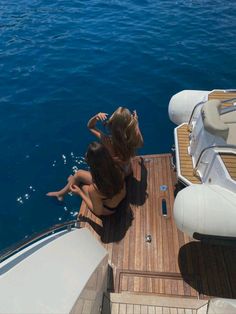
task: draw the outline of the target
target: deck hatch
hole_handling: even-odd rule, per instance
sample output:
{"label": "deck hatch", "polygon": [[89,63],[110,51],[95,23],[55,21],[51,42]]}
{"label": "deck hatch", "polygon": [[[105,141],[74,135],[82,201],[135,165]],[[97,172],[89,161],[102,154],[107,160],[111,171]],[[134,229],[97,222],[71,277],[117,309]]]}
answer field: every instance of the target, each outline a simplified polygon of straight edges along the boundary
{"label": "deck hatch", "polygon": [[167,212],[167,204],[165,199],[163,197],[161,204],[162,202],[162,214],[165,218],[166,217],[168,213]]}

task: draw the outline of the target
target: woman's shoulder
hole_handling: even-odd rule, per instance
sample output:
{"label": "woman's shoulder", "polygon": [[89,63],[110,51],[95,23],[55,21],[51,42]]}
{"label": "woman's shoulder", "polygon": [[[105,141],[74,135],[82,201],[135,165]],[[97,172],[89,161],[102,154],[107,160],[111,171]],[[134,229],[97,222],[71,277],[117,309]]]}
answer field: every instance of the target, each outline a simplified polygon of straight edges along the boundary
{"label": "woman's shoulder", "polygon": [[137,148],[139,148],[143,146],[144,144],[144,142],[143,137],[138,124],[137,124],[135,129],[137,141]]}

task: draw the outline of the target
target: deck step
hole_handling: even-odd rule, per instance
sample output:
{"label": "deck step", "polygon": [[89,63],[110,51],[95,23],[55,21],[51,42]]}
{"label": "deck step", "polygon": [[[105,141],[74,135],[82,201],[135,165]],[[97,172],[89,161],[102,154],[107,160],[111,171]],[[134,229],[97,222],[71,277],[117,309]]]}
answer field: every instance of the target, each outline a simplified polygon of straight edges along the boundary
{"label": "deck step", "polygon": [[207,300],[201,300],[186,298],[165,297],[159,296],[147,295],[128,293],[111,293],[105,295],[104,300],[103,314],[124,314],[128,313],[132,314],[147,313],[173,313],[180,314],[178,313],[201,314],[207,314]]}

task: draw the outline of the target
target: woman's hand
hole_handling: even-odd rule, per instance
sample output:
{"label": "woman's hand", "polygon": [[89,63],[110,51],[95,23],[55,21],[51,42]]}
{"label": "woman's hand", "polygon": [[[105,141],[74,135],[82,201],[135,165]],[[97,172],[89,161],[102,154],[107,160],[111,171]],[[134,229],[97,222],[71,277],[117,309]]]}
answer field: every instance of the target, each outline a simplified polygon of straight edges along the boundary
{"label": "woman's hand", "polygon": [[137,120],[138,120],[138,116],[136,110],[134,110],[132,114],[134,119]]}
{"label": "woman's hand", "polygon": [[101,137],[104,135],[103,132],[96,127],[97,122],[100,121],[105,125],[105,123],[107,119],[108,114],[107,113],[99,112],[99,113],[92,117],[88,122],[87,126],[91,132],[92,133],[99,139],[101,140]]}
{"label": "woman's hand", "polygon": [[101,112],[96,115],[96,120],[101,121],[102,122],[106,120],[108,115],[109,114]]}
{"label": "woman's hand", "polygon": [[80,196],[86,204],[89,209],[93,211],[93,204],[90,198],[88,191],[88,190],[90,186],[94,187],[91,185],[85,185],[81,188],[78,186],[74,184],[71,184],[70,187],[71,192]]}
{"label": "woman's hand", "polygon": [[70,187],[71,192],[75,194],[81,195],[81,188],[74,184],[71,184]]}

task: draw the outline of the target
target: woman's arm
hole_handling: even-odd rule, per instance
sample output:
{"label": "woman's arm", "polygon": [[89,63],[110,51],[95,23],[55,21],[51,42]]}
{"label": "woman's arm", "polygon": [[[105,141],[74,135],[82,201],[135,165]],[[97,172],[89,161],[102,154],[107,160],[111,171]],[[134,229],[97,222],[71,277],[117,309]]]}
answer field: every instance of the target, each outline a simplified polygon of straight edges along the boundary
{"label": "woman's arm", "polygon": [[73,192],[75,194],[79,195],[84,201],[89,209],[93,210],[93,205],[91,200],[88,194],[88,188],[86,188],[90,186],[87,185],[85,189],[85,186],[82,187],[84,188],[80,188],[79,186],[72,184],[70,187],[71,192]]}
{"label": "woman's arm", "polygon": [[104,210],[102,201],[100,197],[98,195],[93,185],[92,184],[90,185],[85,185],[81,188],[75,185],[71,185],[71,187],[70,188],[73,193],[79,195],[83,200],[86,204],[89,209],[97,216],[100,216],[104,214]]}
{"label": "woman's arm", "polygon": [[103,132],[97,128],[96,127],[97,120],[98,121],[104,122],[107,118],[108,113],[104,113],[100,112],[91,118],[88,122],[87,126],[92,133],[93,134],[98,138],[101,139],[102,136],[104,136]]}
{"label": "woman's arm", "polygon": [[139,148],[143,146],[144,144],[144,142],[142,134],[139,128],[139,124],[137,123],[136,129],[136,133],[138,137],[138,147],[136,148]]}
{"label": "woman's arm", "polygon": [[136,133],[136,135],[138,139],[138,147],[136,148],[139,148],[143,146],[144,144],[143,137],[139,127],[138,116],[136,110],[133,111],[133,116],[134,118],[137,122],[135,131]]}

